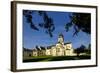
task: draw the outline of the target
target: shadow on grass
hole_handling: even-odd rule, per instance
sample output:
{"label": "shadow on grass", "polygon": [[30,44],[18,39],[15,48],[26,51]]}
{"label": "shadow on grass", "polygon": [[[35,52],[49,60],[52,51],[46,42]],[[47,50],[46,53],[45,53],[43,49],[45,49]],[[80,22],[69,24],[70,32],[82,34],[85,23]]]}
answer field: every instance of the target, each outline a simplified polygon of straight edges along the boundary
{"label": "shadow on grass", "polygon": [[58,57],[60,56],[51,58],[50,62],[51,61],[57,61],[68,60],[74,60],[74,58],[69,56],[65,57],[67,56]]}
{"label": "shadow on grass", "polygon": [[49,58],[34,58],[32,59],[26,59],[22,61],[25,62],[36,62],[41,61]]}
{"label": "shadow on grass", "polygon": [[30,59],[24,59],[23,62],[40,62],[53,61],[57,61],[70,60],[80,60],[87,59],[91,59],[91,56],[52,56],[54,57],[50,56],[52,57],[48,56],[50,57],[44,56],[42,57],[33,57]]}

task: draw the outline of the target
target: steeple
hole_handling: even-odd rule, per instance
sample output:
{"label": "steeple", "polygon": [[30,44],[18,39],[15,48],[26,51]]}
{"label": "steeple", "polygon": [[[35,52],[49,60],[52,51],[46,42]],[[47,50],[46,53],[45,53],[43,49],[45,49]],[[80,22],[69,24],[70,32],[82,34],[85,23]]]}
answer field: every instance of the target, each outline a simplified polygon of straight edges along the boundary
{"label": "steeple", "polygon": [[58,43],[64,44],[64,37],[62,33],[60,33],[58,37]]}

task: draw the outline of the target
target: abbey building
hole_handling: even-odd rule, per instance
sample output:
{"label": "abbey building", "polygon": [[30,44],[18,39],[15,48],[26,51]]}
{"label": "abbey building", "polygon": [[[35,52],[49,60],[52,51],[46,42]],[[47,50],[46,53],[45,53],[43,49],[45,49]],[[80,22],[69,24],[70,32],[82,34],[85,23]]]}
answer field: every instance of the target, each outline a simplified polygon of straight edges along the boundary
{"label": "abbey building", "polygon": [[76,54],[72,51],[74,51],[72,45],[72,43],[70,42],[64,43],[64,38],[63,34],[60,34],[58,37],[58,42],[54,45],[43,47],[41,47],[37,46],[36,48],[29,52],[27,51],[25,52],[24,50],[24,54],[26,54],[32,56],[72,56]]}

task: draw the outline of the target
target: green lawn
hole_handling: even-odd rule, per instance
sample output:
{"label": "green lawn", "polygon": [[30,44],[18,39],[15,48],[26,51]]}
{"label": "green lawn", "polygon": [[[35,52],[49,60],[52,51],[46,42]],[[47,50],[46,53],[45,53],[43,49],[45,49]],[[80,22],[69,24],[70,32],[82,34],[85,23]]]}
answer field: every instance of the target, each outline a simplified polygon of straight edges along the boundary
{"label": "green lawn", "polygon": [[57,61],[70,60],[76,60],[89,59],[92,57],[88,56],[77,56],[79,57],[75,56],[39,56],[37,57],[28,57],[23,59],[23,62],[42,62],[53,61]]}

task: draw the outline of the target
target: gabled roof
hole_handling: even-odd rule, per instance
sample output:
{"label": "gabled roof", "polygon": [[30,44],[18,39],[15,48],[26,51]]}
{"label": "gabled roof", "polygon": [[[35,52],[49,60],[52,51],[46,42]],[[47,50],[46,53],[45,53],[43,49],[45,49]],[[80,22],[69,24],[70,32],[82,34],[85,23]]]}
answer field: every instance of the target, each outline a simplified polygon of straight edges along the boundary
{"label": "gabled roof", "polygon": [[36,47],[36,50],[42,50],[40,48]]}
{"label": "gabled roof", "polygon": [[60,36],[63,37],[64,37],[62,33],[60,33],[59,36],[60,38]]}
{"label": "gabled roof", "polygon": [[51,49],[52,46],[47,46],[47,49]]}
{"label": "gabled roof", "polygon": [[71,42],[66,42],[68,43],[64,43],[64,45],[69,44],[71,44]]}
{"label": "gabled roof", "polygon": [[31,49],[23,48],[23,51],[27,51],[32,52],[32,50]]}
{"label": "gabled roof", "polygon": [[37,51],[37,49],[33,49],[32,51]]}
{"label": "gabled roof", "polygon": [[46,48],[42,46],[41,47],[40,46],[41,50],[45,50]]}

